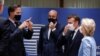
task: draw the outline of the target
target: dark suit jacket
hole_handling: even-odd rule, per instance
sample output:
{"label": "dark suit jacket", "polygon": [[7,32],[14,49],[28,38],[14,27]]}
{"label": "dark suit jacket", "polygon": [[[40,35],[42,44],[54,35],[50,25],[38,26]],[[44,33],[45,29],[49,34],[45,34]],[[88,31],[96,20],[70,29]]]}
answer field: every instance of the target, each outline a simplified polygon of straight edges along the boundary
{"label": "dark suit jacket", "polygon": [[[26,56],[25,51],[23,40],[23,37],[27,39],[31,39],[33,32],[34,31],[31,31],[27,30],[29,31],[23,30],[21,30],[14,26],[14,25],[11,21],[7,20],[6,20],[3,25],[4,31],[2,34],[2,39],[0,41],[2,40],[3,43],[1,43],[0,44],[2,44],[3,47],[4,44],[4,47],[1,48],[4,48],[4,53],[8,54],[5,56]],[[0,45],[0,46],[1,46],[1,45]]]}
{"label": "dark suit jacket", "polygon": [[7,56],[7,53],[4,52],[6,52],[6,48],[4,48],[8,45],[7,44],[6,40],[3,40],[6,38],[2,38],[2,34],[4,31],[3,24],[6,20],[2,17],[0,17],[0,56]]}
{"label": "dark suit jacket", "polygon": [[0,36],[2,34],[3,28],[2,29],[3,25],[3,24],[6,20],[2,17],[0,17]]}
{"label": "dark suit jacket", "polygon": [[60,35],[62,27],[61,28],[60,24],[57,23],[56,28],[57,29],[50,34],[50,38],[48,40],[48,27],[49,29],[48,25],[44,27],[42,27],[40,31],[40,35],[38,45],[38,56],[57,56],[57,55],[56,51],[57,53],[56,43],[59,35]]}
{"label": "dark suit jacket", "polygon": [[[78,56],[78,51],[79,51],[80,44],[83,37],[83,36],[80,32],[79,30],[77,32],[74,39],[72,40],[72,36],[71,35],[72,35],[72,31],[68,31],[65,36],[64,36],[61,34],[57,42],[57,46],[59,48],[59,47],[62,47],[64,45],[64,56]],[[72,41],[71,41],[72,40]]]}

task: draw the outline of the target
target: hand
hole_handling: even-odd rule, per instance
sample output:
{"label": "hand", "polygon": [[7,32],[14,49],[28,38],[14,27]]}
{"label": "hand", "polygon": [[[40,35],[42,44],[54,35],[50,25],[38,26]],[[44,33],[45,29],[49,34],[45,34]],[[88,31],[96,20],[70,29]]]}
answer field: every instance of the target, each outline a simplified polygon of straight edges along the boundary
{"label": "hand", "polygon": [[31,31],[33,30],[32,27],[33,27],[33,23],[31,21],[31,16],[30,18],[26,20],[27,24],[27,28]]}
{"label": "hand", "polygon": [[57,25],[52,22],[49,23],[49,28],[52,29],[54,29],[56,26]]}
{"label": "hand", "polygon": [[28,22],[32,19],[28,19],[24,21],[19,27],[19,29],[23,29],[27,27],[28,27],[29,23]]}
{"label": "hand", "polygon": [[30,31],[34,30],[33,29],[32,26],[33,28],[33,24],[30,20],[28,23],[29,23],[28,26],[27,26]]}
{"label": "hand", "polygon": [[21,30],[27,27],[27,22],[25,21],[19,26],[19,30],[20,28]]}
{"label": "hand", "polygon": [[66,25],[63,32],[65,35],[67,31],[68,31],[69,27],[70,26]]}

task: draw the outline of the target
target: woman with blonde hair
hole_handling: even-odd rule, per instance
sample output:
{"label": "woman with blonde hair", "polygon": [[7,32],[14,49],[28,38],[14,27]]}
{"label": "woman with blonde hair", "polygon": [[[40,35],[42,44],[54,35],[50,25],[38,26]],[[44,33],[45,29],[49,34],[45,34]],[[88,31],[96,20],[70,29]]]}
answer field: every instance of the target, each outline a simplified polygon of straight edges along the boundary
{"label": "woman with blonde hair", "polygon": [[84,38],[82,40],[81,45],[79,51],[78,56],[96,56],[96,44],[95,40],[93,36],[94,35],[95,27],[96,25],[94,20],[89,18],[83,18],[81,24],[80,30],[81,32],[84,36]]}

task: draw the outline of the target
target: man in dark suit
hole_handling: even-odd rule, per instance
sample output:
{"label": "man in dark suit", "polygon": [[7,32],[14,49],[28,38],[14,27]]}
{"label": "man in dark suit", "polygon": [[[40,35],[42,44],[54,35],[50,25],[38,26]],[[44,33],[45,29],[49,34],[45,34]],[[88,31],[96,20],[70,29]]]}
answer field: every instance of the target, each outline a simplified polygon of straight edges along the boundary
{"label": "man in dark suit", "polygon": [[[19,22],[21,18],[21,9],[20,5],[15,5],[17,6],[12,6],[8,8],[8,10],[9,18],[5,21],[3,25],[4,31],[2,35],[2,38],[4,39],[2,39],[4,43],[2,44],[6,44],[5,47],[5,51],[3,51],[7,53],[6,54],[5,56],[26,56],[24,45],[23,40],[23,38],[30,39],[31,39],[33,32],[32,27],[32,23],[29,18],[28,20],[27,20],[22,23],[22,24]],[[28,29],[27,30],[25,29],[27,26]]]}
{"label": "man in dark suit", "polygon": [[58,49],[57,51],[56,44],[57,40],[59,35],[60,35],[61,31],[61,27],[59,23],[57,21],[57,11],[56,10],[52,10],[50,11],[49,12],[49,19],[48,17],[49,24],[44,27],[42,27],[40,31],[40,35],[38,45],[38,56],[58,56],[57,53]]}
{"label": "man in dark suit", "polygon": [[59,38],[57,42],[57,46],[58,48],[63,46],[64,44],[64,56],[78,56],[78,51],[80,46],[81,40],[83,37],[84,36],[80,33],[79,28],[80,22],[80,18],[74,15],[70,15],[72,16],[69,16],[67,21],[68,23],[64,28],[63,32]]}

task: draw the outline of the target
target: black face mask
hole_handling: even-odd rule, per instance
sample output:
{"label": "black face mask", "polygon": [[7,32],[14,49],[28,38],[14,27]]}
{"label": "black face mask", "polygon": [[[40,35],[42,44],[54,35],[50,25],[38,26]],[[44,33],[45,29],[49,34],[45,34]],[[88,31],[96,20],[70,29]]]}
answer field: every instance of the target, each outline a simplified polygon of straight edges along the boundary
{"label": "black face mask", "polygon": [[14,19],[15,17],[15,20],[20,21],[21,17],[21,15],[15,15]]}
{"label": "black face mask", "polygon": [[57,19],[55,19],[49,18],[48,21],[49,23],[52,22],[55,24],[57,21]]}

